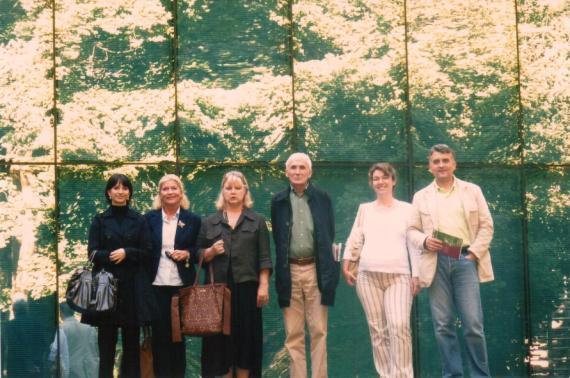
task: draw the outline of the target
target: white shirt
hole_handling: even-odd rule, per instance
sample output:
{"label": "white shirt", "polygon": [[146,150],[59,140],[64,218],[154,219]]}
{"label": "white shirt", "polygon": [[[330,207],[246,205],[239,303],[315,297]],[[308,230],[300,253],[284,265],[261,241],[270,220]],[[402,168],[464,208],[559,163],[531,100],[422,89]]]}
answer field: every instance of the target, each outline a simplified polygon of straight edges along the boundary
{"label": "white shirt", "polygon": [[[389,207],[382,207],[373,202],[367,204],[362,221],[362,231],[364,235],[364,243],[360,257],[359,271],[368,271],[390,273],[412,274],[412,276],[418,276],[418,254],[411,244],[408,245],[407,232],[414,209],[412,205],[395,199],[393,205]],[[408,258],[408,249],[410,253]]]}
{"label": "white shirt", "polygon": [[153,285],[160,286],[182,286],[183,283],[178,272],[177,264],[165,254],[166,251],[171,252],[174,250],[174,244],[180,209],[178,209],[175,215],[172,219],[168,219],[163,209],[162,212],[162,243],[161,254],[157,274],[153,282]]}

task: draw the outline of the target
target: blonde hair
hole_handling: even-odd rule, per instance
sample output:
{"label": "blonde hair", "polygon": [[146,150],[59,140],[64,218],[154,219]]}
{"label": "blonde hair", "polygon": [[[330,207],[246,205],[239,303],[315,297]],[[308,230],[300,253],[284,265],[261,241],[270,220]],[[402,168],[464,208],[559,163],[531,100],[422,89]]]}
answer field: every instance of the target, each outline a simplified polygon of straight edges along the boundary
{"label": "blonde hair", "polygon": [[184,186],[181,180],[177,175],[171,174],[167,174],[161,178],[158,184],[158,194],[154,198],[152,206],[153,209],[162,209],[162,203],[161,199],[160,194],[162,187],[166,182],[171,181],[175,182],[181,191],[182,197],[180,204],[180,207],[187,210],[189,208],[190,204],[189,200],[185,193]]}
{"label": "blonde hair", "polygon": [[243,204],[244,208],[251,208],[253,205],[253,201],[252,197],[250,193],[249,186],[245,177],[242,172],[236,171],[230,171],[225,173],[222,180],[220,192],[216,201],[215,205],[218,210],[223,210],[225,203],[223,195],[223,190],[225,185],[228,181],[232,181],[239,180],[245,188],[246,192],[244,198]]}

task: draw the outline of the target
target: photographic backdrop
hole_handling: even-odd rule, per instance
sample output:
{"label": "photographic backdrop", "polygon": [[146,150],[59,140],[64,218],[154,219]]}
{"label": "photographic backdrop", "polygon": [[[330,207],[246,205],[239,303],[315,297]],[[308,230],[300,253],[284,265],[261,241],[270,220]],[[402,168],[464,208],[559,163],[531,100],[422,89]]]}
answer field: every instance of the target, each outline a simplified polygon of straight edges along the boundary
{"label": "photographic backdrop", "polygon": [[[569,191],[570,141],[570,2],[563,0],[253,0],[45,0],[0,0],[0,288],[2,376],[23,374],[32,362],[46,375],[55,375],[59,364],[48,361],[49,347],[57,327],[57,307],[72,271],[86,261],[87,230],[94,215],[105,208],[104,184],[111,172],[127,173],[135,182],[134,207],[143,213],[149,209],[159,178],[166,173],[178,173],[185,183],[193,211],[200,215],[212,214],[222,175],[228,169],[242,169],[250,182],[256,210],[268,218],[271,195],[287,186],[283,163],[292,151],[306,151],[314,161],[313,182],[329,191],[334,201],[338,242],[345,242],[359,203],[374,198],[366,179],[367,168],[376,161],[391,161],[398,170],[397,198],[410,201],[414,192],[431,182],[425,159],[431,145],[445,142],[457,150],[457,176],[481,185],[496,223],[491,250],[496,280],[481,287],[492,375],[497,376],[570,375],[570,306]],[[366,320],[353,288],[340,282],[335,306],[329,312],[329,372],[331,377],[371,377],[375,375]],[[414,363],[417,377],[440,376],[440,364],[431,323],[427,293],[423,291],[414,305]],[[273,290],[270,305],[264,309],[264,377],[288,377],[282,318]],[[17,316],[11,305],[24,302],[30,340],[9,341]],[[199,375],[199,338],[188,338],[188,377]],[[19,362],[10,356],[31,352],[38,361]]]}

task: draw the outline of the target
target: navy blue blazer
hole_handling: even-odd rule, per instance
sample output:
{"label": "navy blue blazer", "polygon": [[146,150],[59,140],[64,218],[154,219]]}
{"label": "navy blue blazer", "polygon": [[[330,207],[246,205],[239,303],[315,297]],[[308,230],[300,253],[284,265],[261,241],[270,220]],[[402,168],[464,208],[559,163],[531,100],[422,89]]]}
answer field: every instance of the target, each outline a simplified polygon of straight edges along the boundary
{"label": "navy blue blazer", "polygon": [[[195,214],[187,210],[180,208],[179,221],[176,229],[174,249],[183,250],[188,250],[190,253],[190,259],[189,264],[182,262],[176,262],[180,278],[185,286],[193,284],[195,278],[196,272],[193,264],[197,262],[197,239],[201,225],[201,218]],[[144,215],[151,230],[152,250],[149,272],[151,279],[151,283],[155,279],[158,269],[162,246],[162,209],[152,210]]]}

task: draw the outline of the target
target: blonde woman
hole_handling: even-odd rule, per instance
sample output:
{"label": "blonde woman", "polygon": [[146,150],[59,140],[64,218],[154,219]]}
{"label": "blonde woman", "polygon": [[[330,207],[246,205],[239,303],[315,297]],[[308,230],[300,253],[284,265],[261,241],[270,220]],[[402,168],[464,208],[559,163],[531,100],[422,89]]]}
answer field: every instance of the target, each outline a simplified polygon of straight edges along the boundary
{"label": "blonde woman", "polygon": [[202,224],[198,244],[200,248],[199,253],[209,264],[213,264],[215,282],[227,283],[231,290],[232,309],[231,314],[231,336],[218,335],[203,338],[202,349],[202,377],[222,376],[253,377],[261,377],[262,349],[262,315],[261,308],[269,302],[268,280],[273,268],[270,257],[268,229],[264,218],[252,210],[253,203],[246,178],[240,171],[230,171],[223,176],[220,193],[216,204],[217,212],[207,217]]}
{"label": "blonde woman", "polygon": [[201,224],[200,217],[189,211],[189,201],[185,193],[183,183],[177,175],[167,174],[159,180],[158,191],[155,197],[152,210],[144,215],[151,229],[152,253],[149,268],[154,293],[156,297],[161,317],[152,323],[152,334],[153,366],[156,377],[184,377],[186,365],[186,354],[184,342],[172,342],[171,315],[171,299],[182,287],[191,285],[194,281],[196,272],[193,264],[196,260],[197,246],[197,239]]}
{"label": "blonde woman", "polygon": [[[376,200],[361,204],[352,230],[347,242],[343,266],[343,275],[350,286],[356,285],[357,294],[363,306],[369,326],[375,366],[377,373],[383,377],[413,377],[410,315],[413,297],[420,291],[418,276],[418,259],[417,248],[408,244],[408,230],[414,209],[411,204],[397,200],[393,197],[396,183],[396,172],[392,165],[385,163],[376,163],[369,169],[369,183],[376,195]],[[355,258],[351,255],[356,251],[360,252],[358,270],[356,277],[349,268],[349,262]]]}

